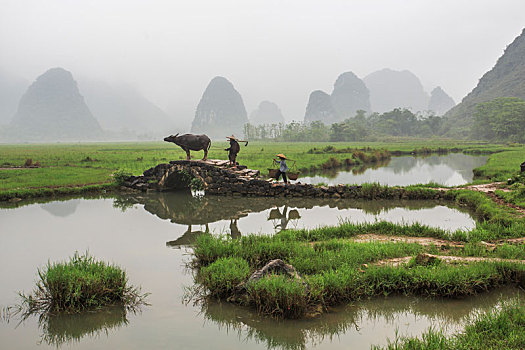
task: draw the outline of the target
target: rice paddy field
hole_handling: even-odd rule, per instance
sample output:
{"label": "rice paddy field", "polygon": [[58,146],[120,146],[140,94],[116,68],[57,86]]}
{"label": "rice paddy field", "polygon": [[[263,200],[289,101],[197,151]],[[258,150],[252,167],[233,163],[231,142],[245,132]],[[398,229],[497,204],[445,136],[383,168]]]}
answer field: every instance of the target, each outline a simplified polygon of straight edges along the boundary
{"label": "rice paddy field", "polygon": [[[13,145],[0,145],[0,199],[6,200],[14,197],[47,196],[54,193],[79,193],[112,188],[115,183],[113,175],[117,171],[138,175],[148,168],[170,160],[185,159],[185,153],[177,146],[164,142],[138,142],[132,143],[41,144]],[[369,162],[377,155],[390,155],[412,154],[427,155],[431,153],[445,153],[449,151],[479,154],[490,154],[487,164],[474,170],[479,181],[503,181],[515,174],[521,163],[525,148],[517,144],[501,145],[494,145],[483,143],[442,141],[413,140],[384,143],[284,143],[252,142],[246,147],[242,147],[238,157],[239,163],[254,169],[259,169],[264,174],[272,166],[272,160],[278,152],[295,161],[288,162],[303,172],[310,170],[332,168],[342,165],[346,159],[351,159],[354,164]],[[227,142],[212,142],[209,158],[216,159],[227,159]],[[192,158],[200,159],[202,152],[192,152]],[[366,156],[360,156],[356,152],[360,152]]]}

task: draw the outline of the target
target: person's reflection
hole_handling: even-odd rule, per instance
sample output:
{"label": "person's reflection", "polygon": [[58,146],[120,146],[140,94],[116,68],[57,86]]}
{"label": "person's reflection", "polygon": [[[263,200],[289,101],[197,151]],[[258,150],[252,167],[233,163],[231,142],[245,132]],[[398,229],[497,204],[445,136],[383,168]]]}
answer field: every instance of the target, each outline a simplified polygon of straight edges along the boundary
{"label": "person's reflection", "polygon": [[192,231],[192,226],[190,223],[187,230],[180,237],[175,240],[166,242],[166,246],[174,248],[180,248],[181,246],[185,246],[192,245],[195,241],[198,236],[202,234],[209,234],[209,228],[208,224],[205,224],[205,231]]}
{"label": "person's reflection", "polygon": [[241,237],[241,233],[237,226],[238,222],[238,219],[231,219],[230,222],[230,230],[231,238],[233,239],[237,239]]}
{"label": "person's reflection", "polygon": [[274,222],[274,229],[279,232],[286,229],[290,220],[296,220],[300,218],[300,215],[297,209],[288,210],[288,205],[284,205],[282,213],[278,208],[271,209],[268,220],[279,220],[279,224]]}

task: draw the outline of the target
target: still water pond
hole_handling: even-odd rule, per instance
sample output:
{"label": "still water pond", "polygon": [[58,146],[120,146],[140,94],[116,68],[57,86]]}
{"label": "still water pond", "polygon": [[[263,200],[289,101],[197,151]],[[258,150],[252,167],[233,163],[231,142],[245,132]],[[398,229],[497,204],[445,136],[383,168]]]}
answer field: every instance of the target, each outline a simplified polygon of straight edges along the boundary
{"label": "still water pond", "polygon": [[377,182],[384,185],[397,186],[404,186],[416,184],[425,184],[432,182],[446,186],[456,186],[472,182],[473,178],[473,169],[485,164],[488,157],[484,156],[475,156],[458,153],[454,153],[442,156],[415,157],[409,156],[393,157],[390,161],[379,163],[372,167],[356,167],[343,171],[328,171],[322,172],[312,175],[301,177],[299,181],[306,183],[325,183],[330,185],[337,184],[357,184]]}
{"label": "still water pond", "polygon": [[89,198],[31,204],[9,209],[0,209],[0,243],[2,250],[0,257],[0,306],[11,305],[17,301],[16,291],[32,291],[36,277],[36,270],[50,261],[66,259],[76,251],[88,251],[97,258],[116,263],[126,268],[131,283],[150,293],[150,306],[143,308],[141,313],[133,314],[117,307],[94,313],[50,318],[39,322],[36,316],[18,325],[16,321],[0,321],[0,349],[23,349],[71,348],[78,349],[208,349],[300,349],[304,348],[327,349],[369,348],[371,344],[385,344],[387,338],[394,338],[395,333],[418,335],[430,326],[447,325],[450,332],[459,329],[467,316],[477,310],[486,310],[495,306],[499,300],[510,298],[518,293],[515,289],[505,289],[462,300],[435,300],[395,297],[375,299],[341,307],[317,319],[294,321],[278,321],[258,316],[250,310],[226,304],[214,303],[204,306],[181,303],[185,287],[193,284],[192,273],[185,267],[191,249],[186,246],[196,235],[206,231],[229,234],[236,237],[250,233],[275,233],[285,227],[314,227],[322,224],[336,224],[339,220],[364,221],[382,220],[412,222],[416,221],[431,225],[444,225],[451,229],[474,227],[474,221],[468,213],[445,202],[420,201],[404,202],[298,200],[211,197],[195,198],[182,194],[157,194],[153,195],[132,195],[109,198]]}

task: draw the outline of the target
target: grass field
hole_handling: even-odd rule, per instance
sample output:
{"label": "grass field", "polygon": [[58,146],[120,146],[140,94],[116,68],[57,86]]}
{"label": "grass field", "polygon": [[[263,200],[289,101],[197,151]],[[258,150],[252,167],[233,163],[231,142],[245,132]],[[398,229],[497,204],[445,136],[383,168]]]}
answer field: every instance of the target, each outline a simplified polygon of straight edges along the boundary
{"label": "grass field", "polygon": [[[92,186],[91,188],[110,188],[114,182],[111,174],[118,170],[136,175],[155,165],[172,160],[185,159],[185,153],[177,146],[163,142],[138,142],[132,143],[44,144],[40,145],[0,145],[0,197],[5,200],[16,196],[23,197],[45,195],[56,193],[78,193],[78,187]],[[397,142],[353,143],[332,143],[328,142],[306,143],[288,143],[252,142],[246,147],[242,146],[238,159],[240,163],[264,173],[272,166],[272,158],[278,153],[283,153],[296,162],[296,168],[303,169],[321,168],[324,163],[336,160],[340,162],[350,158],[356,149],[364,149],[370,155],[379,150],[386,150],[395,154],[405,154],[455,149],[455,151],[491,153],[488,164],[475,171],[478,177],[493,180],[505,180],[516,173],[525,151],[525,147],[513,145],[491,145],[483,143],[443,141],[435,140],[402,140]],[[208,158],[217,159],[227,159],[226,142],[213,142]],[[33,164],[39,162],[40,168],[12,168],[23,166],[29,158]],[[192,152],[192,157],[199,160],[203,152]]]}

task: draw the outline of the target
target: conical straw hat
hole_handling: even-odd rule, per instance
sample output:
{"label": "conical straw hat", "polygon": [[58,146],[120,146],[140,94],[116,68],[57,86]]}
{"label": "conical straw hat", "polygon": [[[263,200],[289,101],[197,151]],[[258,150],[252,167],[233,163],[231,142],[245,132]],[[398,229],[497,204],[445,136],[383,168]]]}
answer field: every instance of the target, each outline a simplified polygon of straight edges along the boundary
{"label": "conical straw hat", "polygon": [[287,158],[284,154],[280,153],[276,155],[277,157],[287,159]]}

